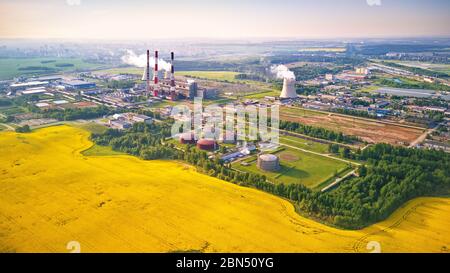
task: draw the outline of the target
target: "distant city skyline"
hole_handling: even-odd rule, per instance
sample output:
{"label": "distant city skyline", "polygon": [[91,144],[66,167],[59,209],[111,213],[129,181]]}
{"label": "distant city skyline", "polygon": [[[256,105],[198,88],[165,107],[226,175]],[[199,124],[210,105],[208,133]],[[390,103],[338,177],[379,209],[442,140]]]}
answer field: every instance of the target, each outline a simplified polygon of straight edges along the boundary
{"label": "distant city skyline", "polygon": [[0,0],[0,9],[3,13],[0,17],[0,38],[28,38],[99,39],[132,40],[191,38],[216,38],[220,39],[241,38],[310,38],[314,39],[331,38],[380,38],[399,37],[450,36],[450,0],[347,0],[343,1],[329,0],[216,0],[163,0],[158,1],[130,0],[126,1],[112,0]]}

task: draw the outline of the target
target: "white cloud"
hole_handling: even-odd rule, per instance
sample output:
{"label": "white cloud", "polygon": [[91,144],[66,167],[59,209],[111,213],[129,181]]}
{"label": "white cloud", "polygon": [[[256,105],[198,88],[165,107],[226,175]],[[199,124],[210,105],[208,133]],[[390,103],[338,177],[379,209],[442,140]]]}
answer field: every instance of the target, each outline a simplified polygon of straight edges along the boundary
{"label": "white cloud", "polygon": [[66,3],[70,6],[77,6],[81,5],[81,0],[66,0]]}
{"label": "white cloud", "polygon": [[382,2],[381,4],[381,0],[366,0],[367,4],[370,6],[381,6]]}

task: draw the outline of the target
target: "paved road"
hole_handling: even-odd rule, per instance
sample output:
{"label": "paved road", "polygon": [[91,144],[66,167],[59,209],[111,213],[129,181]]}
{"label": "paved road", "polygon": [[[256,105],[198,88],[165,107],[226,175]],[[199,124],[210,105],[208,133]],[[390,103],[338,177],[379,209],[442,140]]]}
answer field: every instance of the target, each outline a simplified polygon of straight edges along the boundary
{"label": "paved road", "polygon": [[334,187],[338,184],[340,183],[350,176],[355,175],[357,171],[353,170],[341,178],[338,178],[332,183],[322,189],[321,192],[324,192]]}

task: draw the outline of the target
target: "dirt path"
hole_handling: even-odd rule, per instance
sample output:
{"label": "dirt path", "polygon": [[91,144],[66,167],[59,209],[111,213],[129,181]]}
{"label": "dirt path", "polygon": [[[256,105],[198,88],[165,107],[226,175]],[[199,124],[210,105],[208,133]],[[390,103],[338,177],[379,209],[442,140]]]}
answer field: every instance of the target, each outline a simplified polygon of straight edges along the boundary
{"label": "dirt path", "polygon": [[427,137],[427,136],[431,134],[438,129],[440,125],[437,125],[437,126],[433,128],[428,130],[421,135],[409,145],[409,148],[415,147],[417,145],[423,142]]}

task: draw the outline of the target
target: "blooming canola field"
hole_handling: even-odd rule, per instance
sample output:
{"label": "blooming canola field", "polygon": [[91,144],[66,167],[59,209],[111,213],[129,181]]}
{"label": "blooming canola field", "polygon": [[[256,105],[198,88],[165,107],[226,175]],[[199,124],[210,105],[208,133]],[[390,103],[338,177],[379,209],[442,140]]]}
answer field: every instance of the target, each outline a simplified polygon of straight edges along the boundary
{"label": "blooming canola field", "polygon": [[127,155],[95,156],[85,156],[81,152],[92,146],[88,132],[81,129],[64,125],[41,129],[28,134],[5,132],[0,133],[0,252],[70,252],[66,247],[68,242],[75,241],[80,244],[81,252],[163,252],[186,251],[215,252],[370,252],[366,245],[379,244],[381,252],[447,252],[450,248],[450,198],[419,198],[411,201],[398,210],[387,220],[359,231],[348,231],[333,228],[303,217],[296,213],[292,204],[280,198],[254,189],[242,187],[197,173],[193,168],[180,162],[170,161],[144,161]]}

